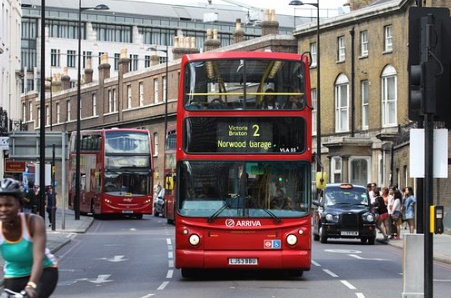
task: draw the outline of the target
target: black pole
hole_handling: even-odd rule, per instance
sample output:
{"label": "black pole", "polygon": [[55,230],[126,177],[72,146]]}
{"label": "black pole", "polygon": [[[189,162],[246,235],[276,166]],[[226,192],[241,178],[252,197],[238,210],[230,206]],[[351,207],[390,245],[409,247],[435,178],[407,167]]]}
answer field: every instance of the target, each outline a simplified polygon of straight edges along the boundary
{"label": "black pole", "polygon": [[55,220],[56,202],[56,198],[55,179],[55,144],[52,144],[52,154],[51,173],[51,186],[53,190],[53,196],[54,194],[53,202],[53,206],[51,206],[52,227],[52,231],[55,231],[56,225]]}
{"label": "black pole", "polygon": [[[168,92],[169,77],[168,68],[168,44],[167,33],[166,35],[166,60],[165,65],[166,79],[165,94],[166,92],[165,105],[165,116],[164,136],[164,140],[166,140],[167,131],[168,121],[168,101],[169,97]],[[164,148],[166,148],[166,143],[164,143]]]}
{"label": "black pole", "polygon": [[76,160],[75,195],[73,203],[74,205],[75,221],[80,219],[80,164],[81,139],[80,135],[81,117],[81,110],[80,112],[81,104],[81,57],[81,0],[79,0],[78,13],[78,58],[77,81],[77,108],[76,131]]}
{"label": "black pole", "polygon": [[40,162],[39,173],[40,177],[39,182],[39,212],[41,216],[45,221],[45,159],[46,161],[45,154],[45,0],[41,0],[41,53],[40,76],[40,88],[41,92],[40,97]]}
{"label": "black pole", "polygon": [[433,298],[433,236],[430,230],[430,220],[429,207],[431,204],[431,200],[433,196],[433,142],[434,138],[433,135],[434,129],[433,115],[427,114],[425,116],[425,160],[424,191],[425,189],[423,209],[424,229],[424,298]]}

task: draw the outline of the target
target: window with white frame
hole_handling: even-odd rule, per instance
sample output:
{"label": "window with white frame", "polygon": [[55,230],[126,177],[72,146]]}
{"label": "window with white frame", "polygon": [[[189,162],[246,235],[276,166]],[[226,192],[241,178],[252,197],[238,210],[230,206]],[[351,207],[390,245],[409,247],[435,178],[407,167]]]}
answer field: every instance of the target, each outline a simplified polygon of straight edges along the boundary
{"label": "window with white frame", "polygon": [[311,59],[312,59],[311,63],[311,67],[316,67],[317,65],[317,43],[315,42],[311,43],[310,42],[310,47]]}
{"label": "window with white frame", "polygon": [[360,55],[363,57],[369,56],[368,55],[368,31],[365,30],[360,32],[360,43],[361,51]]}
{"label": "window with white frame", "polygon": [[114,53],[114,70],[117,71],[119,70],[119,63],[120,57],[120,53]]}
{"label": "window with white frame", "polygon": [[67,120],[65,121],[70,121],[71,119],[71,104],[70,100],[67,100],[66,103],[67,107],[66,112],[66,118]]}
{"label": "window with white frame", "polygon": [[60,67],[61,65],[61,60],[60,62],[61,54],[60,49],[51,49],[51,66],[54,67]]}
{"label": "window with white frame", "polygon": [[47,104],[45,107],[46,121],[45,119],[46,124],[44,125],[49,126],[50,126],[51,121],[50,120],[50,108]]}
{"label": "window with white frame", "polygon": [[154,79],[153,81],[154,89],[154,103],[158,103],[159,101],[159,84],[158,79]]}
{"label": "window with white frame", "polygon": [[368,182],[370,177],[369,176],[369,164],[370,160],[369,157],[356,157],[354,158],[350,158],[349,161],[349,171],[350,183],[360,185],[366,185]]}
{"label": "window with white frame", "polygon": [[113,97],[113,112],[117,112],[117,94],[116,89],[112,89]]}
{"label": "window with white frame", "polygon": [[72,50],[68,50],[67,53],[67,67],[71,67],[72,68],[76,67],[76,51]]}
{"label": "window with white frame", "polygon": [[[92,62],[92,51],[83,51],[82,60],[82,62],[83,68],[87,68],[88,60],[91,60]],[[92,65],[91,66],[92,68]]]}
{"label": "window with white frame", "polygon": [[40,127],[41,119],[40,107],[38,107],[37,110],[37,120],[36,127]]}
{"label": "window with white frame", "polygon": [[144,106],[144,87],[143,82],[139,82],[139,104],[140,106]]}
{"label": "window with white frame", "polygon": [[22,103],[22,119],[24,119],[24,122],[27,121],[28,118],[26,112],[27,114],[27,108],[26,103]]}
{"label": "window with white frame", "polygon": [[92,116],[97,116],[97,98],[96,94],[92,94]]}
{"label": "window with white frame", "polygon": [[127,88],[127,107],[129,110],[132,106],[132,90],[131,85],[128,85]]}
{"label": "window with white frame", "polygon": [[390,25],[388,25],[384,27],[384,51],[387,52],[391,52],[393,49],[393,45],[392,26]]}
{"label": "window with white frame", "polygon": [[335,132],[345,132],[349,130],[349,81],[345,74],[340,74],[336,81],[335,86]]}
{"label": "window with white frame", "polygon": [[101,59],[102,55],[106,53],[104,52],[98,52],[98,65],[101,65],[102,64]]}
{"label": "window with white frame", "polygon": [[108,90],[108,113],[111,113],[113,110],[112,111],[113,107],[113,99],[112,90]]}
{"label": "window with white frame", "polygon": [[317,89],[311,89],[311,97],[313,109],[312,112],[312,134],[315,135],[317,134],[317,126],[318,128],[317,121],[317,113],[318,109],[317,100]]}
{"label": "window with white frame", "polygon": [[154,139],[154,156],[158,156],[159,151],[158,150],[159,145],[158,134],[156,131],[153,135]]}
{"label": "window with white frame", "polygon": [[146,55],[144,57],[144,67],[147,68],[151,66],[151,57],[152,56]]}
{"label": "window with white frame", "polygon": [[341,157],[332,157],[331,160],[331,183],[341,183],[342,181],[342,161]]}
{"label": "window with white frame", "polygon": [[397,75],[396,71],[394,67],[389,65],[384,68],[382,75],[381,81],[382,89],[382,123],[382,127],[391,127],[397,125]]}
{"label": "window with white frame", "polygon": [[166,89],[167,83],[167,76],[163,76],[163,102],[167,102],[167,87]]}
{"label": "window with white frame", "polygon": [[132,71],[136,71],[138,68],[138,55],[136,54],[131,54],[129,55],[130,59],[129,70]]}
{"label": "window with white frame", "polygon": [[368,80],[362,80],[361,83],[361,91],[362,111],[362,129],[368,129],[369,125],[369,87]]}
{"label": "window with white frame", "polygon": [[338,62],[342,62],[345,61],[345,37],[343,36],[339,36],[337,40],[338,48],[338,54],[337,58]]}
{"label": "window with white frame", "polygon": [[29,102],[28,105],[28,121],[32,121],[33,119],[33,107],[32,102]]}
{"label": "window with white frame", "polygon": [[60,123],[61,121],[61,110],[60,103],[56,103],[56,123]]}

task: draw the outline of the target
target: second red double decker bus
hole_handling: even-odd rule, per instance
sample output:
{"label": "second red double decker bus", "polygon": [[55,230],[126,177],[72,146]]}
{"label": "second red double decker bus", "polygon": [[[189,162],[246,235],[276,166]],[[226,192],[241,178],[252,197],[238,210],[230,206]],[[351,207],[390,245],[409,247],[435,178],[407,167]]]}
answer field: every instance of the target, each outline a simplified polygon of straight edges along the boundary
{"label": "second red double decker bus", "polygon": [[310,269],[311,257],[311,223],[310,219],[312,143],[312,108],[310,93],[308,58],[297,54],[266,52],[211,52],[183,56],[177,116],[176,171],[176,268],[181,268],[183,277],[187,277],[200,269],[219,268],[242,269],[284,269],[297,276]]}

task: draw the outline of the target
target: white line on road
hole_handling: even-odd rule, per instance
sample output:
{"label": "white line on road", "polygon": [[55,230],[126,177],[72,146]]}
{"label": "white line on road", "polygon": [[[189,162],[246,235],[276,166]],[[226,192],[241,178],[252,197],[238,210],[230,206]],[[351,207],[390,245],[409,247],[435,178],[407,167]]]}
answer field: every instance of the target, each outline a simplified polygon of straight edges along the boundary
{"label": "white line on road", "polygon": [[150,294],[146,295],[141,297],[142,298],[148,298],[153,296],[156,294]]}
{"label": "white line on road", "polygon": [[388,261],[387,259],[373,258],[364,258],[360,256],[352,254],[349,254],[350,257],[353,257],[360,260],[364,260],[379,261]]}
{"label": "white line on road", "polygon": [[365,298],[364,294],[362,293],[356,293],[357,298]]}
{"label": "white line on road", "polygon": [[169,259],[173,259],[173,252],[171,251],[168,252],[168,257]]}
{"label": "white line on road", "polygon": [[171,245],[172,245],[171,239],[169,238],[167,238],[166,241],[168,246]]}
{"label": "white line on road", "polygon": [[158,290],[164,290],[165,288],[169,283],[169,281],[166,281],[162,283],[157,289]]}
{"label": "white line on road", "polygon": [[170,279],[174,276],[173,275],[174,270],[170,269],[172,270],[168,270],[166,277],[166,278]]}
{"label": "white line on road", "polygon": [[341,280],[342,283],[347,287],[352,290],[355,290],[356,289],[352,284],[345,280]]}
{"label": "white line on road", "polygon": [[173,260],[169,260],[168,265],[169,268],[173,268],[174,266],[174,261]]}
{"label": "white line on road", "polygon": [[334,273],[327,269],[323,269],[323,271],[333,277],[338,277],[338,275],[334,274]]}
{"label": "white line on road", "polygon": [[318,263],[312,260],[311,263],[315,266],[320,267],[322,266]]}

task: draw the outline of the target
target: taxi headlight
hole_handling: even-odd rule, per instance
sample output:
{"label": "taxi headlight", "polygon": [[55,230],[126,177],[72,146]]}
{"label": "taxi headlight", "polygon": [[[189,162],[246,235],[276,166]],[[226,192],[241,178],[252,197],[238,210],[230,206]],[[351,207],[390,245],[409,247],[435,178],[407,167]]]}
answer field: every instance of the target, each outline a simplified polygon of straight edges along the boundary
{"label": "taxi headlight", "polygon": [[287,234],[286,240],[287,244],[291,246],[295,245],[297,242],[297,237],[293,234],[289,234],[288,236]]}
{"label": "taxi headlight", "polygon": [[374,217],[373,214],[369,214],[366,216],[366,220],[369,222],[373,222],[374,221]]}
{"label": "taxi headlight", "polygon": [[326,214],[326,217],[325,217],[327,221],[333,221],[333,215],[331,214]]}
{"label": "taxi headlight", "polygon": [[200,241],[200,237],[196,234],[194,234],[190,236],[189,239],[189,243],[194,246],[197,246],[198,245]]}

